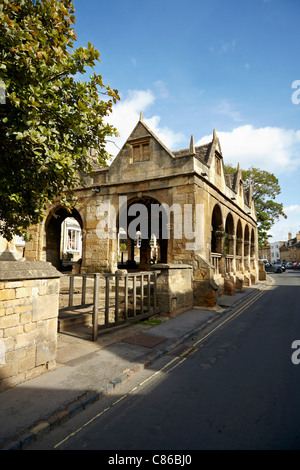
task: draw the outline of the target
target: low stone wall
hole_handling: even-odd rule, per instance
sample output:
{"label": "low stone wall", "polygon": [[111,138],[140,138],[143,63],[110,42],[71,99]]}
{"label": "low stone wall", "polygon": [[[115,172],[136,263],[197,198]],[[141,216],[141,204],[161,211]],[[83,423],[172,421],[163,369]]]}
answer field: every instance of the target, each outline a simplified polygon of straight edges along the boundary
{"label": "low stone wall", "polygon": [[176,265],[174,264],[156,264],[151,268],[161,271],[157,279],[157,303],[160,310],[162,312],[170,314],[185,308],[191,308],[193,304],[192,275],[192,266],[181,264]]}
{"label": "low stone wall", "polygon": [[0,261],[0,392],[41,374],[56,367],[57,333],[57,323],[59,303],[59,296],[60,274],[50,263],[42,262]]}

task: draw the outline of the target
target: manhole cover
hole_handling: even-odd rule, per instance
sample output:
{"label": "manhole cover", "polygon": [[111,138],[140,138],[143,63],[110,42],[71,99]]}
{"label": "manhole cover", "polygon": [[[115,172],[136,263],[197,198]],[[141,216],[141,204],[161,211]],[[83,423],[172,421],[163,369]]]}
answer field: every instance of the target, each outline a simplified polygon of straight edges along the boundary
{"label": "manhole cover", "polygon": [[123,339],[123,343],[124,342],[135,345],[151,348],[165,341],[166,341],[167,338],[146,334],[139,334],[134,336]]}

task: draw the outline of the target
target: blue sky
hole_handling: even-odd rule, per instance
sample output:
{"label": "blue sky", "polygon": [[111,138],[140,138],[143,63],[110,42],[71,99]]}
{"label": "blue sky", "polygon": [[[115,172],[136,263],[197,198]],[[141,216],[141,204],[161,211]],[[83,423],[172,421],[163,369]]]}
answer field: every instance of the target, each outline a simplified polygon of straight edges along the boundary
{"label": "blue sky", "polygon": [[77,46],[86,46],[89,40],[100,52],[101,64],[97,65],[95,71],[103,76],[103,82],[119,90],[121,99],[115,107],[110,120],[119,129],[120,137],[108,149],[115,155],[134,127],[142,110],[145,121],[171,151],[188,147],[192,133],[196,144],[210,141],[214,127],[220,140],[225,163],[239,164],[246,169],[253,166],[273,172],[279,179],[282,191],[277,200],[283,203],[288,219],[281,219],[272,229],[270,241],[286,240],[289,230],[295,236],[300,229],[300,200],[299,196],[300,166],[300,98],[299,28],[300,0],[154,0],[147,2],[132,0],[117,0],[110,2],[95,0],[74,0],[76,20]]}

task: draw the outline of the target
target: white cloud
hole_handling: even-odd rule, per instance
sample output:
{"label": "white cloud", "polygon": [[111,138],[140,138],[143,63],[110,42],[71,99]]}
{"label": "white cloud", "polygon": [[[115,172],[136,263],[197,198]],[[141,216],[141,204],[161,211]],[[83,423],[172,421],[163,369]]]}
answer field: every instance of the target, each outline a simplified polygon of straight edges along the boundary
{"label": "white cloud", "polygon": [[226,42],[222,40],[223,41],[219,41],[219,43],[209,47],[209,51],[212,53],[216,53],[220,55],[223,54],[225,54],[233,50],[235,50],[234,49],[236,45],[236,40],[234,39]]}
{"label": "white cloud", "polygon": [[[148,89],[149,90],[129,90],[126,96],[121,96],[119,102],[115,105],[111,114],[108,120],[113,126],[117,128],[119,134],[118,138],[111,139],[116,145],[111,142],[107,143],[107,151],[115,156],[124,144],[138,122],[141,112],[143,112],[143,118],[145,123],[170,150],[184,139],[183,134],[175,132],[165,126],[160,126],[160,116],[154,115],[146,119],[145,114],[148,110],[155,102],[157,96],[152,90]],[[162,91],[166,97],[167,91],[163,83],[159,81],[154,84],[159,88],[158,92],[161,97]]]}
{"label": "white cloud", "polygon": [[284,208],[284,212],[288,215],[292,216],[295,215],[300,215],[300,205],[294,204],[296,205],[291,205]]}
{"label": "white cloud", "polygon": [[295,234],[300,231],[300,205],[295,204],[288,206],[284,207],[284,212],[287,216],[287,220],[280,216],[279,222],[278,220],[271,229],[269,233],[270,233],[270,242],[284,241],[288,240],[288,234],[291,233],[293,238],[297,235]]}
{"label": "white cloud", "polygon": [[[300,167],[300,130],[285,129],[276,127],[271,127],[255,128],[251,125],[238,126],[230,132],[217,132],[220,142],[225,163],[231,163],[235,165],[239,162],[242,168],[246,169],[252,166],[268,171],[272,172],[276,175],[285,173],[290,174]],[[196,145],[200,145],[211,141],[212,136],[206,136],[198,141]]]}
{"label": "white cloud", "polygon": [[236,40],[235,39],[228,42],[222,42],[222,44],[220,48],[220,53],[226,53],[234,48],[236,44]]}
{"label": "white cloud", "polygon": [[163,81],[159,80],[154,83],[154,84],[158,91],[159,95],[159,97],[163,98],[167,98],[169,97],[169,93],[165,83]]}
{"label": "white cloud", "polygon": [[241,117],[240,113],[236,110],[234,105],[228,101],[229,100],[224,99],[216,106],[215,111],[218,114],[224,115],[228,117],[234,121],[235,122],[241,122],[243,119]]}

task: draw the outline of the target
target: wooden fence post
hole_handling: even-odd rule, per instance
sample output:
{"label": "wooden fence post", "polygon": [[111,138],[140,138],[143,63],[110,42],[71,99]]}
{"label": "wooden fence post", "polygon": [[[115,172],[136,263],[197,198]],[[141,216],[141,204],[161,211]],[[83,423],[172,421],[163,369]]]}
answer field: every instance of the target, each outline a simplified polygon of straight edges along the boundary
{"label": "wooden fence post", "polygon": [[93,302],[94,300],[93,311],[93,341],[96,341],[98,336],[98,317],[99,297],[99,284],[100,278],[99,274],[95,274],[94,277],[94,295]]}

